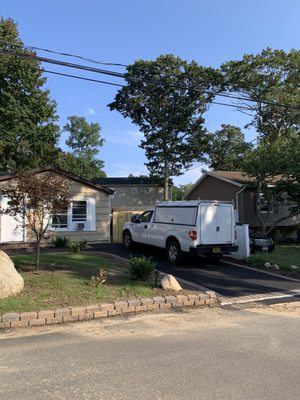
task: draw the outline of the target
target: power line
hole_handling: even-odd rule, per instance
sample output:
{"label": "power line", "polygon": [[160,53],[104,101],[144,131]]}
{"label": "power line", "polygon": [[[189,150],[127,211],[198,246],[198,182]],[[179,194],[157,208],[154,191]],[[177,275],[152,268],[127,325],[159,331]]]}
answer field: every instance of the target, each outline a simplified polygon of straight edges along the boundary
{"label": "power line", "polygon": [[[33,50],[35,50],[47,52],[54,54],[70,57],[76,58],[87,61],[88,62],[102,65],[113,66],[123,67],[127,68],[129,65],[127,64],[107,62],[103,62],[92,59],[75,54],[63,52],[60,52],[48,49],[32,46],[23,46],[26,48]],[[207,94],[214,94],[218,96],[226,97],[239,100],[251,101],[255,101],[245,97],[232,95],[233,94],[222,92],[223,93],[209,92],[206,91]],[[276,105],[284,107],[287,106],[291,107],[291,105],[288,105],[282,104],[266,101],[256,101],[258,102],[267,104],[272,105]],[[169,74],[166,76],[173,77],[174,77],[174,75]],[[298,110],[298,107],[294,108]],[[144,69],[140,68],[138,68],[142,70]],[[124,76],[125,78],[125,73]],[[245,107],[240,107],[243,108]]]}
{"label": "power line", "polygon": [[[123,67],[127,68],[128,64],[115,63],[109,62],[104,62],[96,60],[82,56],[66,52],[60,52],[44,48],[37,47],[28,45],[24,45],[24,48],[29,49],[35,51],[35,50],[40,51],[46,52],[63,56],[81,59],[81,60],[96,64],[103,65],[112,66]],[[22,46],[18,45],[14,45],[4,41],[7,44],[18,49],[22,49]]]}
{"label": "power line", "polygon": [[121,87],[124,87],[124,85],[114,83],[100,80],[89,78],[79,76],[63,73],[61,73],[44,69],[43,70],[44,72],[52,74],[57,75],[68,77],[69,77],[86,81],[90,81],[92,82],[104,84]]}
{"label": "power line", "polygon": [[[6,54],[18,57],[30,59],[34,59],[41,62],[49,63],[61,66],[83,70],[96,73],[103,74],[124,79],[128,78],[126,74],[108,70],[101,69],[73,63],[42,57],[36,55],[32,55],[21,53],[17,53],[5,50],[0,50],[0,54]],[[228,94],[202,90],[176,84],[167,84],[171,87],[179,88],[181,89],[193,91],[197,93],[204,93],[208,95],[224,97],[232,99],[253,102],[261,104],[265,104],[279,107],[290,108],[297,110],[300,110],[300,107],[295,106],[290,104],[283,104],[260,100],[260,101],[238,96]],[[130,79],[134,81],[143,81],[156,84],[161,84],[160,82],[147,79],[143,78],[131,77]],[[239,106],[236,108],[251,110],[250,107]],[[221,105],[223,103],[218,103]]]}
{"label": "power line", "polygon": [[[125,87],[127,85],[123,85],[96,79],[88,78],[70,74],[55,72],[57,71],[52,71],[44,69],[43,70],[44,72],[56,75],[73,78],[76,79],[87,81],[104,84],[121,87]],[[236,105],[232,104],[217,102],[213,101],[210,103],[217,105],[225,106],[235,108],[241,109],[251,110],[250,108]]]}

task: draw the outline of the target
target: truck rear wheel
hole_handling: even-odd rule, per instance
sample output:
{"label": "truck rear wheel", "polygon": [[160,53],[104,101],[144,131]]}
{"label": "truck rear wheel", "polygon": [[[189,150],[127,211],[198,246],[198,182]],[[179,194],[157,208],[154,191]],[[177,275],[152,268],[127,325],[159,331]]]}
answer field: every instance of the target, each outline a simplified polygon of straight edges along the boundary
{"label": "truck rear wheel", "polygon": [[171,263],[176,264],[180,261],[182,257],[182,252],[179,244],[176,240],[172,240],[167,243],[167,255],[168,259]]}
{"label": "truck rear wheel", "polygon": [[127,230],[123,232],[123,246],[127,249],[128,249],[132,248],[133,244],[131,233]]}

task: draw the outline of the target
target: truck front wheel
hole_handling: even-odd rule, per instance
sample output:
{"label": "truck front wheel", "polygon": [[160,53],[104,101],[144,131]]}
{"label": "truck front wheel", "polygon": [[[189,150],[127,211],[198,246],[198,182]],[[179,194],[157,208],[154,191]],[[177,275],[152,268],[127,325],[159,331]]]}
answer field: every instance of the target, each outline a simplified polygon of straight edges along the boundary
{"label": "truck front wheel", "polygon": [[133,244],[131,233],[127,230],[125,232],[124,230],[123,237],[123,246],[127,249],[128,249],[132,248]]}
{"label": "truck front wheel", "polygon": [[179,244],[176,240],[172,240],[167,243],[167,255],[168,259],[171,263],[176,264],[180,261],[182,257],[182,252]]}

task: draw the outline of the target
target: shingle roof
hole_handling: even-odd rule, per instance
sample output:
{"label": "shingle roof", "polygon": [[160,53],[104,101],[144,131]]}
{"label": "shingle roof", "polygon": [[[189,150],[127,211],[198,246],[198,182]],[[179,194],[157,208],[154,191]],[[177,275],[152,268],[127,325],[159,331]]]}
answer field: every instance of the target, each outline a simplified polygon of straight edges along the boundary
{"label": "shingle roof", "polygon": [[[209,172],[209,175],[227,179],[241,184],[250,184],[250,183],[255,181],[255,178],[247,175],[244,173],[236,171],[211,171],[213,172]],[[283,179],[283,175],[278,175],[276,176],[270,177],[270,179],[268,179],[269,184],[274,184],[279,181]]]}
{"label": "shingle roof", "polygon": [[[62,175],[68,178],[86,185],[95,189],[103,191],[110,195],[114,193],[115,192],[111,189],[107,187],[97,184],[96,183],[86,179],[80,177],[71,173],[69,173],[60,169],[55,166],[45,166],[47,167],[43,167],[32,170],[33,172],[38,173],[49,172],[53,172],[57,174]],[[4,181],[13,179],[14,178],[14,174],[8,174],[4,175],[0,175],[0,181]]]}
{"label": "shingle roof", "polygon": [[212,176],[220,177],[221,178],[225,178],[233,181],[239,183],[243,184],[248,183],[254,180],[254,178],[252,177],[250,177],[241,172],[235,171],[213,171],[209,173]]}
{"label": "shingle roof", "polygon": [[95,178],[91,181],[95,184],[116,186],[121,185],[154,185],[152,184],[159,185],[163,185],[163,181],[162,180],[158,178],[144,177],[110,177],[106,178]]}

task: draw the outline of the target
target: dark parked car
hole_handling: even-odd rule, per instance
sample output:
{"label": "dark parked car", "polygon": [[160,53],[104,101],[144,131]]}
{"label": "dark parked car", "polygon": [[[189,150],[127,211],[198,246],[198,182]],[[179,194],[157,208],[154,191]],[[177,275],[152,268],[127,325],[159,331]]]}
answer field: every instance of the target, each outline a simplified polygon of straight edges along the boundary
{"label": "dark parked car", "polygon": [[272,252],[275,248],[274,242],[273,242],[272,238],[266,235],[256,235],[254,236],[250,236],[250,250],[253,254],[254,253],[258,251],[265,251]]}

